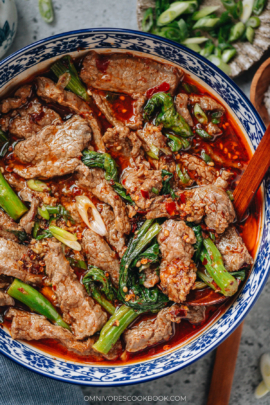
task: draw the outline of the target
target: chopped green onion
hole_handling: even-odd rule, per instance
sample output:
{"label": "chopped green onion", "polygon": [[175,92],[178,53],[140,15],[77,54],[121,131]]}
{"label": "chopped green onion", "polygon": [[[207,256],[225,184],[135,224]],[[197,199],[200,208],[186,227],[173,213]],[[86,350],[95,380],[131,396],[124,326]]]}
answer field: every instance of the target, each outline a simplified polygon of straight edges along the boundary
{"label": "chopped green onion", "polygon": [[50,23],[53,22],[54,18],[54,13],[53,9],[52,2],[51,0],[39,0],[39,10],[42,17],[46,23]]}
{"label": "chopped green onion", "polygon": [[249,25],[246,29],[246,30],[245,34],[248,41],[252,44],[254,40],[255,32],[255,30],[250,26]]}
{"label": "chopped green onion", "polygon": [[56,226],[50,225],[49,230],[52,234],[56,237],[55,235],[60,236],[65,239],[69,240],[70,241],[76,241],[77,239],[76,235],[73,234],[61,228]]}
{"label": "chopped green onion", "polygon": [[228,75],[230,75],[231,71],[230,66],[223,62],[221,59],[214,55],[210,55],[208,58],[210,61],[211,62],[218,67],[225,73]]}
{"label": "chopped green onion", "polygon": [[236,54],[236,49],[234,48],[230,49],[228,49],[223,52],[221,57],[223,62],[226,63],[228,63]]}
{"label": "chopped green onion", "polygon": [[243,21],[241,22],[246,23],[250,17],[252,13],[252,11],[254,0],[242,0],[243,8],[242,12],[240,16],[240,21]]}
{"label": "chopped green onion", "polygon": [[201,156],[203,160],[207,163],[212,162],[212,158],[207,154],[206,153],[203,149],[201,152]]}
{"label": "chopped green onion", "polygon": [[160,15],[157,21],[157,25],[160,26],[166,25],[174,20],[188,9],[190,5],[188,1],[184,1],[186,2],[176,2],[172,4],[169,8]]}
{"label": "chopped green onion", "polygon": [[255,0],[254,2],[253,9],[253,13],[257,16],[261,14],[264,9],[265,5],[266,7],[267,1],[268,0]]}
{"label": "chopped green onion", "polygon": [[82,260],[75,260],[75,259],[71,257],[67,257],[68,260],[71,266],[82,268],[82,269],[87,270],[88,267],[87,266],[86,262]]}
{"label": "chopped green onion", "polygon": [[183,89],[189,94],[191,93],[191,88],[187,83],[183,82],[182,85]]}
{"label": "chopped green onion", "polygon": [[38,212],[40,216],[46,220],[49,220],[50,218],[49,212],[47,210],[45,206],[40,207],[42,208],[38,207]]}
{"label": "chopped green onion", "polygon": [[197,120],[202,124],[206,125],[208,123],[208,119],[206,115],[198,103],[196,103],[194,107],[194,114]]}
{"label": "chopped green onion", "polygon": [[211,14],[216,11],[221,7],[219,6],[209,6],[205,7],[196,12],[192,15],[192,20],[196,21]]}
{"label": "chopped green onion", "polygon": [[159,190],[157,188],[153,187],[152,190],[153,193],[157,195],[159,195]]}
{"label": "chopped green onion", "polygon": [[176,152],[180,150],[182,147],[182,142],[179,138],[168,133],[165,133],[166,137],[171,140],[168,143],[168,145],[172,151],[172,152]]}
{"label": "chopped green onion", "polygon": [[229,190],[226,190],[227,195],[228,195],[230,200],[233,201],[234,201],[233,191]]}
{"label": "chopped green onion", "polygon": [[212,54],[215,48],[215,46],[211,40],[209,40],[205,43],[205,47],[201,50],[200,54],[205,57],[206,57],[206,58]]}
{"label": "chopped green onion", "polygon": [[207,140],[212,140],[213,138],[213,136],[209,134],[209,133],[202,129],[196,129],[196,132],[202,139]]}
{"label": "chopped green onion", "polygon": [[259,17],[253,16],[250,18],[249,18],[246,24],[247,27],[250,26],[253,28],[258,28],[260,26],[261,22]]}
{"label": "chopped green onion", "polygon": [[178,176],[183,184],[187,184],[190,180],[190,178],[186,170],[184,168],[183,171],[181,169],[179,164],[177,164],[176,167],[176,172]]}
{"label": "chopped green onion", "polygon": [[204,17],[198,20],[193,27],[193,29],[199,29],[208,30],[213,28],[218,24],[219,20],[219,18],[211,18],[211,16],[206,16],[208,17]]}
{"label": "chopped green onion", "polygon": [[230,30],[230,32],[228,40],[230,42],[234,42],[241,38],[243,35],[245,31],[245,24],[242,22],[237,22]]}
{"label": "chopped green onion", "polygon": [[148,8],[145,12],[143,17],[142,24],[142,31],[147,32],[149,32],[152,28],[154,24],[153,19],[153,10],[152,8]]}
{"label": "chopped green onion", "polygon": [[212,118],[221,118],[223,116],[223,112],[221,111],[217,111],[211,114]]}
{"label": "chopped green onion", "polygon": [[181,43],[185,45],[187,45],[185,46],[192,44],[200,44],[207,41],[209,39],[206,37],[191,37],[193,38],[188,38]]}
{"label": "chopped green onion", "polygon": [[150,148],[150,149],[151,150],[146,153],[152,158],[158,160],[159,158],[159,148],[155,146],[152,144]]}
{"label": "chopped green onion", "polygon": [[218,57],[219,58],[221,58],[222,52],[220,48],[221,47],[215,47],[214,51],[214,55]]}
{"label": "chopped green onion", "polygon": [[50,189],[47,185],[47,184],[39,180],[33,179],[29,180],[28,179],[27,184],[28,186],[31,190],[39,192],[50,191]]}
{"label": "chopped green onion", "polygon": [[201,51],[201,49],[199,45],[194,43],[195,44],[191,43],[190,44],[186,44],[185,46],[190,49],[194,51],[195,52],[200,53]]}
{"label": "chopped green onion", "polygon": [[188,149],[190,147],[190,143],[187,139],[183,138],[181,138],[182,146],[184,150]]}
{"label": "chopped green onion", "polygon": [[240,0],[237,2],[236,2],[233,0],[221,0],[222,3],[226,10],[228,10],[232,16],[236,19],[238,19],[242,13],[243,7],[242,1]]}

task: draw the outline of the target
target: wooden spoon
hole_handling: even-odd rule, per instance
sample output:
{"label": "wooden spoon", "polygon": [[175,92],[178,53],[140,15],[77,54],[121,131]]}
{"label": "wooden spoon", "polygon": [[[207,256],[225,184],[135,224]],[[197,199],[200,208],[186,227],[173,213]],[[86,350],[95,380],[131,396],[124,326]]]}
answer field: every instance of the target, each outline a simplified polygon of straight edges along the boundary
{"label": "wooden spoon", "polygon": [[[208,398],[207,405],[228,405],[230,397],[238,350],[241,338],[243,323],[217,348],[214,368],[212,376],[211,384]],[[256,193],[270,165],[270,125],[269,125],[246,170],[241,178],[237,187],[234,192],[234,205],[239,221],[243,217],[253,197]]]}

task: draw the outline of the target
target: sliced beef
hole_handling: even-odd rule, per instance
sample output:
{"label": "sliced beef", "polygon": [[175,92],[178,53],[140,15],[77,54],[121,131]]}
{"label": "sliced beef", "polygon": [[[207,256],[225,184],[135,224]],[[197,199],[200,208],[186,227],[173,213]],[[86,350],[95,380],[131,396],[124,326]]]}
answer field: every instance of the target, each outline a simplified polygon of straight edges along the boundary
{"label": "sliced beef", "polygon": [[217,126],[219,125],[213,124],[211,121],[206,127],[206,131],[211,135],[213,136],[220,135],[222,134],[222,130]]}
{"label": "sliced beef", "polygon": [[134,114],[130,120],[126,125],[130,128],[134,130],[141,128],[142,128],[143,124],[143,109],[144,105],[146,102],[147,98],[139,93],[134,93],[132,96],[134,100],[133,105],[133,112]]}
{"label": "sliced beef", "polygon": [[94,100],[99,109],[104,115],[109,123],[114,126],[118,126],[123,127],[124,125],[121,121],[116,118],[110,104],[107,99],[105,94],[102,92],[92,90],[91,93]]}
{"label": "sliced beef", "polygon": [[19,108],[25,104],[28,100],[28,99],[31,95],[32,91],[32,86],[30,85],[24,85],[17,90],[12,98],[8,98],[4,100],[0,103],[0,112],[4,114],[8,113],[11,110]]}
{"label": "sliced beef", "polygon": [[23,228],[7,215],[4,211],[0,210],[0,236],[5,239],[16,241],[18,241],[18,239],[16,235],[16,232],[22,232]]}
{"label": "sliced beef", "polygon": [[161,342],[165,342],[169,340],[172,336],[174,332],[173,327],[173,323],[180,323],[182,318],[186,317],[188,308],[185,306],[174,305],[169,308],[165,308],[160,311],[155,318],[140,322],[126,331],[124,334],[124,338],[126,345],[126,350],[129,352],[135,352],[140,351],[146,348],[157,344]]}
{"label": "sliced beef", "polygon": [[54,339],[58,341],[66,348],[70,351],[82,356],[89,356],[94,357],[95,361],[99,361],[105,358],[109,360],[115,360],[119,355],[120,344],[117,342],[107,355],[102,355],[91,348],[97,339],[95,338],[90,338],[84,341],[78,341],[71,332],[66,329],[56,325],[52,325],[45,317],[35,314],[11,308],[8,312],[6,316],[8,319],[12,319],[11,328],[10,332],[13,339],[24,340]]}
{"label": "sliced beef", "polygon": [[91,138],[91,131],[86,121],[82,118],[78,116],[74,116],[62,125],[56,126],[48,126],[41,130],[37,135],[19,143],[15,146],[14,153],[24,164],[29,164],[26,166],[16,166],[13,171],[27,179],[38,177],[41,178],[50,178],[55,176],[59,176],[73,172],[80,163],[79,157],[81,156],[81,151],[86,148]]}
{"label": "sliced beef", "polygon": [[[36,134],[44,127],[48,125],[56,125],[62,123],[61,117],[53,110],[43,105],[36,99],[34,99],[24,108],[22,108],[15,112],[16,114],[14,118],[8,116],[0,119],[0,125],[5,125],[5,130],[14,135],[18,138],[28,138]],[[13,114],[14,117],[14,111]]]}
{"label": "sliced beef", "polygon": [[70,266],[69,262],[65,257],[60,243],[51,242],[48,242],[49,250],[45,257],[46,271],[48,278],[52,285],[55,294],[57,298],[57,302],[63,314],[63,319],[69,324],[70,324],[75,335],[76,339],[81,339],[91,336],[95,333],[100,330],[107,320],[107,316],[99,304],[96,303],[92,298],[88,296],[84,288],[80,283]]}
{"label": "sliced beef", "polygon": [[103,136],[103,140],[105,145],[108,149],[110,153],[120,155],[126,157],[137,157],[141,152],[141,146],[142,144],[140,140],[136,135],[136,133],[132,132],[126,127],[118,126],[113,128],[109,128]]}
{"label": "sliced beef", "polygon": [[15,305],[15,302],[13,298],[11,297],[6,293],[2,290],[0,290],[0,307],[3,306],[11,306]]}
{"label": "sliced beef", "polygon": [[88,104],[79,97],[73,93],[57,87],[54,82],[47,78],[43,77],[37,77],[37,94],[43,99],[48,102],[55,102],[68,108],[81,116],[86,119],[90,126],[92,130],[93,134],[93,139],[97,148],[101,152],[105,152],[105,147],[102,138],[100,127],[94,115],[92,110]]}
{"label": "sliced beef", "polygon": [[160,269],[160,277],[161,283],[160,285],[164,294],[168,295],[169,299],[175,302],[180,303],[185,301],[186,297],[193,285],[196,279],[196,272],[197,270],[195,264],[192,260],[194,249],[192,245],[196,242],[196,238],[192,229],[186,225],[183,221],[168,220],[163,223],[161,231],[158,236],[158,241],[162,255],[162,259]]}
{"label": "sliced beef", "polygon": [[[187,153],[183,153],[180,158],[180,168],[186,170],[192,181],[197,183],[199,185],[207,185],[214,184],[218,186],[223,188],[227,188],[229,184],[229,180],[234,174],[227,171],[222,171],[222,173],[216,171],[214,167],[207,164],[200,158],[196,156]],[[192,182],[189,182],[188,185],[192,185]]]}
{"label": "sliced beef", "polygon": [[160,279],[158,274],[157,269],[149,267],[145,270],[144,271],[145,279],[143,283],[144,286],[149,289],[150,288],[154,287],[159,281]]}
{"label": "sliced beef", "polygon": [[81,72],[81,78],[89,87],[93,87],[102,90],[124,93],[132,95],[135,93],[145,94],[148,89],[158,86],[165,82],[169,84],[171,94],[173,94],[183,76],[183,72],[179,69],[170,65],[157,62],[153,60],[132,55],[119,53],[103,54],[98,54],[95,52],[91,52],[84,58],[83,65]]}
{"label": "sliced beef", "polygon": [[151,170],[149,162],[145,161],[140,157],[136,160],[135,165],[126,168],[122,175],[121,180],[122,185],[123,185],[132,199],[136,204],[138,208],[146,209],[151,206],[153,198],[157,195],[152,191],[154,187],[159,193],[162,188],[162,176],[160,170]]}
{"label": "sliced beef", "polygon": [[31,268],[33,261],[29,256],[29,251],[27,247],[22,245],[17,244],[16,242],[0,238],[0,274],[15,277],[27,283],[32,284],[40,285],[42,281],[42,275],[34,274],[30,273],[29,269]]}
{"label": "sliced beef", "polygon": [[225,112],[225,108],[215,100],[210,97],[206,96],[201,96],[193,94],[189,96],[189,103],[194,104],[198,103],[202,109],[207,111],[211,111],[215,110],[220,111],[224,113]]}
{"label": "sliced beef", "polygon": [[170,198],[163,196],[158,197],[152,200],[151,206],[148,209],[146,216],[147,219],[163,217],[179,217],[186,221],[199,223],[205,216],[205,222],[208,227],[220,234],[224,232],[227,227],[234,221],[236,216],[233,205],[225,191],[219,187],[212,185],[200,187],[183,192],[178,192],[179,199],[178,202],[174,201]]}
{"label": "sliced beef", "polygon": [[192,324],[199,324],[205,321],[206,319],[206,307],[202,305],[200,306],[188,306],[187,316],[184,318],[187,320]]}
{"label": "sliced beef", "polygon": [[234,227],[229,227],[221,237],[220,239],[216,244],[217,247],[222,255],[225,267],[229,271],[236,271],[245,265],[253,265],[253,259],[249,253],[245,245],[243,240]]}
{"label": "sliced beef", "polygon": [[35,216],[36,216],[39,204],[39,199],[35,198],[34,197],[31,203],[31,207],[29,211],[21,218],[20,222],[20,226],[24,228],[25,232],[31,235],[33,226],[34,226],[35,220]]}
{"label": "sliced beef", "polygon": [[188,109],[188,105],[189,97],[188,95],[183,93],[179,93],[176,97],[175,100],[176,109],[177,111],[185,120],[191,127],[194,125],[191,115]]}
{"label": "sliced beef", "polygon": [[150,124],[147,123],[142,130],[138,130],[137,133],[138,137],[141,139],[143,148],[146,152],[150,152],[153,146],[157,148],[167,155],[171,155],[172,153],[169,147],[167,146],[166,141],[166,137],[162,134],[161,130],[162,128],[161,126],[157,126]]}
{"label": "sliced beef", "polygon": [[106,203],[111,206],[114,212],[115,220],[115,226],[118,231],[125,234],[129,233],[131,228],[127,214],[125,205],[122,200],[115,192],[110,184],[104,178],[104,171],[101,169],[89,169],[84,165],[80,165],[77,170],[77,184],[81,187],[83,187],[90,191],[101,201]]}
{"label": "sliced beef", "polygon": [[119,281],[119,276],[120,264],[116,254],[110,247],[107,243],[101,236],[89,229],[84,232],[82,243],[82,248],[86,254],[87,260],[89,265],[92,265],[97,267],[109,274],[111,278],[113,283],[117,286]]}
{"label": "sliced beef", "polygon": [[125,235],[121,232],[119,232],[116,228],[115,221],[115,217],[113,212],[111,208],[106,204],[102,204],[101,211],[100,213],[106,227],[107,233],[105,236],[105,238],[108,242],[117,252],[120,257],[122,257],[125,251]]}

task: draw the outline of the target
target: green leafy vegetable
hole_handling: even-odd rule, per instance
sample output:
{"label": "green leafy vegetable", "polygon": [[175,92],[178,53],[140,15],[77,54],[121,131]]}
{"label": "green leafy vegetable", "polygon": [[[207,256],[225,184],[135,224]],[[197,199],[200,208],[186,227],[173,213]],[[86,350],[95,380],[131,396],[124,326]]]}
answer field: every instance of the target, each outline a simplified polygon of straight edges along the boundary
{"label": "green leafy vegetable", "polygon": [[162,170],[161,174],[162,174],[163,181],[162,185],[163,184],[161,192],[161,194],[167,195],[165,194],[171,194],[171,196],[174,200],[176,197],[175,192],[174,192],[170,183],[170,181],[173,177],[173,173],[170,172],[166,170]]}
{"label": "green leafy vegetable", "polygon": [[86,89],[82,83],[75,67],[70,56],[66,55],[51,66],[51,69],[55,75],[59,78],[63,75],[67,73],[70,75],[70,79],[67,84],[66,88],[83,99],[83,100],[88,101],[90,99]]}
{"label": "green leafy vegetable", "polygon": [[189,137],[193,135],[191,129],[184,119],[176,112],[171,94],[162,92],[154,94],[148,101],[144,109],[144,120],[149,121],[154,112],[156,108],[161,108],[161,110],[158,114],[155,121],[156,125],[163,124],[164,129],[170,129],[176,134],[185,137]]}

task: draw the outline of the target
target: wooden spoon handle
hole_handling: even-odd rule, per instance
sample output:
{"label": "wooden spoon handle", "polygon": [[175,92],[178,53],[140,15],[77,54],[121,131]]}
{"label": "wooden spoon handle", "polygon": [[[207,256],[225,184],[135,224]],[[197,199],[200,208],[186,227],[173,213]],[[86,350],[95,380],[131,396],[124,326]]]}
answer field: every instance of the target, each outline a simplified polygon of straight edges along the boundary
{"label": "wooden spoon handle", "polygon": [[270,165],[270,125],[269,125],[252,158],[246,170],[242,176],[234,192],[234,206],[239,220],[241,220],[247,209],[252,199],[259,187]]}
{"label": "wooden spoon handle", "polygon": [[238,328],[219,346],[216,352],[215,362],[214,367],[207,404],[208,405],[228,405],[230,397],[231,389],[233,381],[235,368],[236,364],[238,351],[240,343],[243,326],[243,321]]}

